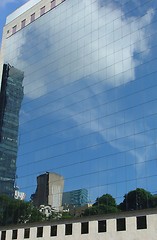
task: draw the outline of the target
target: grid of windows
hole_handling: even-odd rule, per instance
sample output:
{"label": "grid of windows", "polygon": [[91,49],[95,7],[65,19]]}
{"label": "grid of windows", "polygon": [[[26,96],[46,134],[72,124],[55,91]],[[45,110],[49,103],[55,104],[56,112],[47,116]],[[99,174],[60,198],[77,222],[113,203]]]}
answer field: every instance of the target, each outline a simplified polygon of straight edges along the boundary
{"label": "grid of windows", "polygon": [[[140,198],[135,193],[135,201],[130,201],[126,194],[133,190],[144,189],[150,193],[152,198],[156,193],[157,169],[156,161],[157,105],[156,95],[157,85],[155,80],[157,76],[156,65],[157,42],[156,25],[156,12],[151,9],[157,8],[157,3],[145,0],[139,4],[139,8],[129,1],[124,4],[120,1],[104,1],[100,5],[100,1],[68,0],[56,7],[54,11],[50,11],[44,14],[46,8],[40,8],[43,16],[7,39],[5,46],[5,61],[23,71],[25,76],[23,86],[25,94],[21,105],[20,122],[20,130],[17,173],[19,186],[26,191],[27,197],[36,191],[35,183],[36,177],[45,172],[56,172],[64,177],[64,188],[68,193],[80,189],[88,189],[88,202],[92,205],[90,214],[100,214],[116,210],[117,205],[123,206],[123,210],[131,210],[152,207],[147,194],[142,203]],[[62,192],[54,185],[55,199],[53,205],[54,209],[62,197]],[[106,194],[111,195],[115,200],[113,205],[108,200],[103,202],[101,196]],[[76,214],[76,207],[73,203],[67,207]],[[24,36],[20,31],[25,31]]]}
{"label": "grid of windows", "polygon": [[[147,217],[146,215],[144,216],[145,215],[141,216],[134,217],[134,221],[136,222],[136,229],[134,230],[148,229],[151,225],[151,220],[148,226],[147,223]],[[119,231],[130,231],[130,226],[132,230],[132,225],[128,224],[128,225],[126,224],[130,221],[125,222],[127,218],[117,218],[115,222],[116,224],[116,230]],[[97,232],[100,233],[104,233],[104,234],[109,231],[109,232],[114,229],[115,229],[112,224],[111,226],[109,223],[109,229],[107,229],[107,222],[111,220],[111,219],[106,220],[107,219],[102,220],[98,220],[97,223],[98,229],[97,227]],[[91,222],[82,222],[81,225],[78,223],[81,228],[81,234],[89,234],[89,223]],[[73,223],[68,223],[63,226],[65,226],[65,230],[64,235],[71,235],[75,234],[73,231]],[[50,234],[49,232],[50,237],[54,237],[57,236],[57,225],[54,225],[50,227]],[[43,237],[43,228],[45,227],[37,227],[37,238]],[[23,228],[24,238],[30,238],[30,228],[25,228],[24,230]],[[17,239],[18,237],[18,231],[19,230],[15,229],[13,230],[12,231],[12,239]],[[6,240],[6,231],[1,231],[1,240]]]}
{"label": "grid of windows", "polygon": [[[147,216],[138,216],[134,218],[136,222],[136,229],[134,230],[147,229],[149,228],[149,225],[147,228]],[[129,231],[129,229],[130,225],[127,226],[126,222],[126,218],[120,218],[116,219],[116,230],[119,231]],[[97,231],[99,233],[104,233],[108,231],[107,228],[107,222],[111,220],[98,220],[97,223],[98,228]],[[69,223],[65,224],[65,230],[64,235],[73,235],[73,223]],[[89,234],[89,222],[82,222],[80,226],[81,226],[81,234]],[[57,236],[57,225],[54,225],[50,227],[50,234],[49,232],[50,237],[54,237]],[[43,237],[43,227],[37,227],[37,238]],[[24,235],[24,239],[26,238],[30,238],[30,228],[25,228],[23,231]],[[18,230],[16,229],[17,230],[12,230],[12,239],[17,239],[18,237]],[[6,231],[1,231],[1,240],[6,240]],[[114,229],[113,227],[113,230],[110,224],[109,227],[109,231],[115,230]]]}

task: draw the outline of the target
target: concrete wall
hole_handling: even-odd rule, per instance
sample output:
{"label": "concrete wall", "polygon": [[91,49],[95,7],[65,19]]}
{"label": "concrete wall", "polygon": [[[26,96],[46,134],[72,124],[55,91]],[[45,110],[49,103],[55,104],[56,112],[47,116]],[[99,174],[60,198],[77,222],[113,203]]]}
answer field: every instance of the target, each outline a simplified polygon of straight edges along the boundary
{"label": "concrete wall", "polygon": [[[21,22],[24,20],[26,20],[26,26],[31,23],[31,16],[34,12],[35,14],[35,19],[38,19],[40,16],[40,9],[45,6],[45,13],[51,10],[51,0],[38,0],[33,2],[33,0],[22,6],[10,15],[7,18],[6,24],[4,28],[4,32],[3,39],[6,38],[10,37],[12,34],[12,29],[14,26],[18,26],[16,28],[16,32],[20,30],[21,28]],[[66,0],[55,0],[55,7],[56,7],[60,4]],[[35,4],[33,4],[31,6],[31,2]],[[29,7],[30,4],[31,7]],[[28,8],[27,6],[28,5]]]}
{"label": "concrete wall", "polygon": [[[26,225],[20,228],[16,226],[12,227],[9,229],[1,229],[0,231],[6,231],[6,240],[12,240],[12,231],[18,229],[18,235],[16,239],[19,240],[25,239],[24,236],[24,228],[30,228],[30,235],[29,239],[32,240],[40,239],[41,240],[48,240],[52,239],[57,240],[101,240],[114,240],[112,239],[120,240],[149,240],[147,239],[156,240],[157,238],[157,210],[154,212],[150,213],[146,213],[144,211],[132,214],[133,213],[129,213],[128,216],[124,214],[121,214],[114,217],[112,215],[110,216],[104,215],[104,217],[98,217],[94,219],[87,218],[83,219],[77,220],[76,219],[72,221],[68,220],[63,222],[50,223],[46,225],[37,224],[35,225]],[[146,216],[147,224],[147,229],[137,229],[137,216]],[[117,231],[117,218],[121,218],[124,217],[126,221],[126,231]],[[106,232],[98,233],[98,220],[106,220],[107,225]],[[85,234],[81,234],[81,222],[89,222],[89,233]],[[72,235],[65,235],[65,227],[68,223],[72,224]],[[50,236],[51,226],[56,225],[57,223],[57,236]],[[43,237],[37,237],[37,230],[38,226],[43,227]]]}
{"label": "concrete wall", "polygon": [[61,209],[62,203],[62,199],[64,184],[64,180],[63,176],[62,176],[58,174],[53,173],[49,173],[49,185],[48,183],[49,188],[48,203],[48,205],[50,205],[55,208],[59,211]]}

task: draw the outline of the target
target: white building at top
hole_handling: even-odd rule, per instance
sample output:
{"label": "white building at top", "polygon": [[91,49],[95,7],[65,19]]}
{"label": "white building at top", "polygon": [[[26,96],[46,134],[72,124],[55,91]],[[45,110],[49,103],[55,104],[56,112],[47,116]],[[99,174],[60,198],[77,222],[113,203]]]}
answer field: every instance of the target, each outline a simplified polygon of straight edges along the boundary
{"label": "white building at top", "polygon": [[0,51],[0,83],[1,85],[2,68],[4,56],[3,58],[3,54],[4,55],[3,51],[5,47],[5,39],[6,39],[17,32],[18,31],[22,29],[26,26],[40,17],[47,12],[54,8],[66,0],[51,0],[53,1],[45,0],[30,0],[27,2],[12,13],[11,14],[7,16],[6,21],[3,31],[2,43]]}

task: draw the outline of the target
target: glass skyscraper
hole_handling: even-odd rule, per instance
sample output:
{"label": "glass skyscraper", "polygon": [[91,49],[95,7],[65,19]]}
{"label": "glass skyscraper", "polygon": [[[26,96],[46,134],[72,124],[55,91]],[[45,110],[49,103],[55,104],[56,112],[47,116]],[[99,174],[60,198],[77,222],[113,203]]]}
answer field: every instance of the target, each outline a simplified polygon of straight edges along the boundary
{"label": "glass skyscraper", "polygon": [[[9,16],[5,29],[5,34],[3,48],[4,63],[8,63],[21,73],[19,81],[20,87],[20,97],[16,101],[22,102],[19,118],[19,141],[17,163],[17,182],[21,191],[26,193],[28,199],[36,188],[36,177],[47,172],[54,172],[64,177],[64,191],[68,192],[78,189],[87,189],[90,203],[94,203],[97,197],[107,193],[112,195],[118,204],[123,200],[123,195],[137,188],[144,188],[153,194],[157,193],[157,74],[157,15],[156,11],[157,5],[156,1],[141,0],[137,1],[129,0],[71,0],[47,2],[38,0],[29,2],[21,8],[21,15],[16,12]],[[24,97],[22,93],[22,78],[24,89]],[[16,116],[16,134],[18,124]],[[15,172],[15,160],[12,166]]]}
{"label": "glass skyscraper", "polygon": [[13,197],[14,195],[14,191],[16,172],[16,162],[18,146],[18,134],[19,116],[19,112],[21,104],[23,97],[23,91],[22,82],[24,77],[22,72],[15,68],[8,65],[9,64],[4,64],[3,69],[2,83],[0,97],[0,194],[6,194]]}
{"label": "glass skyscraper", "polygon": [[89,203],[88,197],[88,193],[87,189],[77,189],[79,190],[75,190],[68,192],[64,192],[63,195],[63,201],[62,199],[63,205],[67,206],[80,207],[86,205],[88,203]]}

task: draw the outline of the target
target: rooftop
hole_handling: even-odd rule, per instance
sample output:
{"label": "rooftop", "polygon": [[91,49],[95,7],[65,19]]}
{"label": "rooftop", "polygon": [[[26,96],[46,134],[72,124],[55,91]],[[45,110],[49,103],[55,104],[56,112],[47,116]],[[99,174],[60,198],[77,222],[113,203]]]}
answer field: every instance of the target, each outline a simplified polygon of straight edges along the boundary
{"label": "rooftop", "polygon": [[42,0],[30,0],[27,2],[19,8],[9,15],[8,16],[6,20],[6,24],[10,23],[12,21],[21,15],[28,10],[41,1],[44,1]]}

